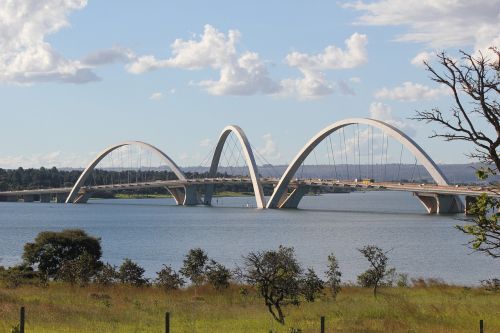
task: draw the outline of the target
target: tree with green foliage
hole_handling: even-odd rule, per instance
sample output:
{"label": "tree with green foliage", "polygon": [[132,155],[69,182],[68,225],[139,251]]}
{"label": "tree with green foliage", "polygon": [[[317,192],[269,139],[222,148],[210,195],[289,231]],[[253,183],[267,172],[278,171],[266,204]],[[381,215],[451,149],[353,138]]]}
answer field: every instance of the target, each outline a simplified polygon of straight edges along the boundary
{"label": "tree with green foliage", "polygon": [[140,266],[129,258],[125,258],[118,271],[118,277],[121,283],[128,284],[139,287],[143,286],[148,284],[149,280],[144,277],[145,269]]}
{"label": "tree with green foliage", "polygon": [[190,279],[193,284],[197,287],[203,283],[205,278],[205,266],[208,260],[207,254],[200,248],[190,249],[183,261],[183,265],[180,271],[181,274]]}
{"label": "tree with green foliage", "polygon": [[206,277],[208,282],[218,291],[228,288],[230,284],[229,282],[232,275],[229,269],[228,269],[223,265],[213,260],[206,266]]}
{"label": "tree with green foliage", "polygon": [[60,232],[46,231],[38,234],[34,242],[25,244],[24,249],[23,258],[25,263],[31,266],[36,266],[39,272],[48,278],[57,279],[61,278],[61,269],[65,263],[76,259],[84,255],[86,256],[86,263],[90,266],[85,268],[94,275],[103,264],[100,260],[102,253],[100,239],[95,237],[89,236],[85,231],[78,229],[68,229]]}
{"label": "tree with green foliage", "polygon": [[325,274],[327,278],[326,284],[327,284],[334,299],[336,298],[341,289],[341,278],[342,274],[339,268],[338,260],[332,252],[328,257],[328,265]]}
{"label": "tree with green foliage", "polygon": [[312,268],[308,268],[304,276],[301,280],[301,293],[304,297],[307,302],[314,302],[315,300],[321,293],[324,288],[324,282],[317,276],[315,272]]}
{"label": "tree with green foliage", "polygon": [[87,285],[97,273],[93,263],[93,257],[86,252],[84,252],[75,259],[69,260],[64,261],[58,274],[58,277],[63,281],[68,282],[72,284],[77,284],[83,286]]}
{"label": "tree with green foliage", "polygon": [[376,246],[372,245],[367,245],[360,249],[358,249],[368,261],[371,267],[357,277],[359,284],[364,287],[372,287],[375,298],[377,295],[377,289],[382,285],[384,277],[388,274],[387,264],[388,262],[388,258],[385,252],[380,248]]}
{"label": "tree with green foliage", "polygon": [[244,265],[245,271],[243,275],[247,282],[255,287],[263,298],[266,305],[273,318],[281,324],[285,324],[285,318],[282,307],[288,304],[299,304],[299,297],[301,293],[300,282],[302,269],[295,257],[294,248],[281,246],[276,250],[253,252],[244,257]]}
{"label": "tree with green foliage", "polygon": [[157,275],[156,279],[154,280],[154,284],[159,287],[166,291],[171,290],[175,290],[181,288],[186,282],[180,277],[178,273],[169,266],[163,264],[163,268],[160,271],[156,273]]}
{"label": "tree with green foliage", "polygon": [[119,279],[119,275],[117,269],[117,267],[108,263],[105,263],[97,273],[94,279],[95,282],[100,285],[104,286],[108,286],[118,281]]}

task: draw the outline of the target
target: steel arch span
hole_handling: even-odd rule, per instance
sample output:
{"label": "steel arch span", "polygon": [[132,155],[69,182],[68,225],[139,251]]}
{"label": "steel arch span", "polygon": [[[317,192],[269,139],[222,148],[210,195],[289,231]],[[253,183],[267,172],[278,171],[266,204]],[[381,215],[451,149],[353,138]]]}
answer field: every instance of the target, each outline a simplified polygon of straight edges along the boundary
{"label": "steel arch span", "polygon": [[161,157],[161,158],[167,165],[175,174],[179,180],[186,180],[186,179],[183,173],[174,161],[167,155],[162,151],[156,147],[147,143],[139,141],[126,141],[108,147],[101,151],[93,161],[89,163],[82,173],[73,187],[67,198],[65,202],[68,203],[76,203],[79,195],[80,190],[89,175],[94,169],[100,161],[113,151],[121,147],[126,146],[134,145],[143,147],[151,150]]}
{"label": "steel arch span", "polygon": [[[265,208],[266,206],[264,194],[256,163],[251,146],[247,137],[243,130],[238,126],[234,125],[230,125],[225,127],[221,133],[216,147],[214,152],[208,177],[213,178],[216,176],[217,171],[222,152],[227,139],[231,132],[232,132],[236,135],[243,150],[245,161],[249,170],[256,201],[257,208]],[[212,196],[213,196],[214,185],[212,184],[206,187],[204,199],[204,205],[211,205]]]}
{"label": "steel arch span", "polygon": [[[303,162],[318,144],[331,134],[344,127],[355,124],[359,124],[368,125],[379,129],[396,140],[404,145],[426,169],[434,180],[439,185],[449,185],[445,176],[436,164],[422,148],[402,131],[382,121],[368,118],[350,118],[333,123],[320,131],[309,141],[295,157],[290,164],[280,179],[272,195],[267,204],[267,208],[281,208],[282,203],[286,200],[287,190],[290,182],[298,169]],[[422,201],[427,208],[426,204]]]}

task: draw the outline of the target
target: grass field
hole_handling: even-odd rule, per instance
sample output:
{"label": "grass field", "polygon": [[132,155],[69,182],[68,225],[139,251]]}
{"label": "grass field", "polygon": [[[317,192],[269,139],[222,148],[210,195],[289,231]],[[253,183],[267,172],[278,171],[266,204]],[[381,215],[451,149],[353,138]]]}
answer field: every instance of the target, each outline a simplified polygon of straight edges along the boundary
{"label": "grass field", "polygon": [[241,295],[237,286],[218,294],[209,287],[202,287],[195,293],[193,289],[167,292],[154,288],[138,288],[120,285],[108,287],[89,286],[84,288],[54,283],[47,287],[23,286],[13,289],[0,288],[0,332],[11,332],[12,327],[18,320],[19,306],[26,306],[26,332],[40,333],[67,332],[163,332],[164,311],[171,312],[171,332],[271,332],[290,332],[291,327],[299,328],[304,332],[319,332],[319,317],[326,316],[326,332],[364,333],[377,332],[452,333],[479,332],[479,319],[485,319],[485,333],[500,332],[500,293],[494,293],[478,288],[469,288],[436,284],[405,288],[382,288],[378,297],[374,298],[371,290],[355,287],[345,287],[335,301],[326,295],[314,303],[302,303],[298,306],[287,306],[286,311],[286,324],[282,326],[274,322],[260,298],[251,290],[248,295]]}

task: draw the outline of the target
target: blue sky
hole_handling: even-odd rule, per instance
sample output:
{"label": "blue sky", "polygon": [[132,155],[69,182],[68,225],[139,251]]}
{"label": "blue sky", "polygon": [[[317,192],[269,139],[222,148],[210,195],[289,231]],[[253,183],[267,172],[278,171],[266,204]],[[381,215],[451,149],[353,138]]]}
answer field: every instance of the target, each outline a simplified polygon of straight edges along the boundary
{"label": "blue sky", "polygon": [[405,129],[437,161],[447,163],[467,162],[464,152],[470,150],[466,145],[427,139],[434,127],[406,119],[416,111],[439,107],[445,110],[449,108],[450,97],[445,89],[431,82],[421,64],[423,59],[433,61],[433,52],[445,50],[455,55],[458,49],[473,52],[500,43],[500,1],[424,1],[381,0],[369,2],[299,1],[209,1],[164,1],[0,0],[0,97],[1,101],[0,168],[51,166],[66,167],[83,167],[100,149],[122,140],[142,140],[160,147],[182,166],[196,165],[226,124],[237,124],[244,129],[252,143],[271,163],[284,164],[320,129],[337,120],[350,117],[375,117]]}

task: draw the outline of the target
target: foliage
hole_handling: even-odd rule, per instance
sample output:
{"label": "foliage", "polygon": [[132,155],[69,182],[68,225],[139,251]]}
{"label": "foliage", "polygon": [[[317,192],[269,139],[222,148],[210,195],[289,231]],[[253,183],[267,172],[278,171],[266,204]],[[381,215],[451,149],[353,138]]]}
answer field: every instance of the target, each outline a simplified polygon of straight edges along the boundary
{"label": "foliage", "polygon": [[6,269],[6,268],[0,266],[0,278],[5,284],[7,288],[14,288],[18,287],[23,284],[29,283],[32,284],[39,281],[39,274],[31,267],[25,264],[20,264],[22,265],[13,266]]}
{"label": "foliage", "polygon": [[207,254],[200,248],[190,249],[183,261],[183,265],[181,269],[180,268],[180,273],[191,280],[191,282],[197,286],[201,285],[203,283],[205,276],[205,265],[208,260]]}
{"label": "foliage", "polygon": [[359,284],[363,287],[373,287],[373,293],[376,298],[377,292],[378,287],[382,285],[383,279],[387,276],[388,272],[387,267],[388,258],[385,252],[380,248],[376,246],[372,245],[367,245],[360,249],[358,249],[369,262],[371,267],[357,277]]}
{"label": "foliage", "polygon": [[223,265],[213,260],[212,259],[208,265],[207,264],[206,271],[206,275],[207,281],[218,291],[229,288],[229,281],[231,278],[231,274],[230,270]]}
{"label": "foliage", "polygon": [[108,263],[105,263],[97,273],[94,280],[97,284],[104,286],[108,286],[118,281],[119,279],[119,275],[117,271],[117,267]]}
{"label": "foliage", "polygon": [[327,271],[324,272],[327,278],[326,284],[327,284],[334,299],[336,298],[341,289],[341,276],[342,276],[337,259],[332,252],[328,257],[328,262]]}
{"label": "foliage", "polygon": [[60,271],[63,265],[67,261],[74,260],[86,253],[89,257],[87,261],[89,265],[88,269],[95,273],[103,265],[100,260],[102,253],[100,239],[87,235],[85,231],[78,229],[69,229],[59,232],[46,231],[38,234],[34,242],[25,244],[23,256],[24,261],[29,265],[37,265],[39,272],[49,278],[60,279]]}
{"label": "foliage", "polygon": [[467,234],[468,234],[474,237],[469,243],[474,250],[483,252],[494,258],[500,258],[500,230],[499,217],[494,211],[500,209],[500,201],[486,195],[487,194],[483,194],[477,198],[477,200],[470,208],[469,213],[476,216],[475,217],[472,224],[461,226],[456,226],[456,228]]}
{"label": "foliage", "polygon": [[262,251],[249,253],[244,259],[245,272],[244,275],[247,282],[255,287],[263,298],[268,309],[275,320],[284,325],[284,315],[281,307],[288,304],[299,304],[301,268],[295,257],[294,248],[281,246],[276,250]]}
{"label": "foliage", "polygon": [[64,281],[73,284],[78,284],[81,286],[88,284],[91,280],[97,273],[93,261],[93,257],[86,252],[84,252],[75,259],[69,260],[64,261],[58,274],[59,278]]}
{"label": "foliage", "polygon": [[144,274],[145,270],[140,266],[129,258],[125,258],[118,271],[118,277],[121,283],[128,284],[139,287],[139,286],[143,286],[148,284],[148,279],[144,278]]}
{"label": "foliage", "polygon": [[178,273],[169,266],[163,264],[163,268],[157,273],[156,272],[157,276],[154,282],[157,286],[165,290],[172,290],[181,288],[186,282],[180,277]]}
{"label": "foliage", "polygon": [[480,281],[482,282],[481,283],[482,287],[489,291],[498,292],[500,291],[500,279],[496,278],[492,278],[494,279]]}
{"label": "foliage", "polygon": [[301,280],[301,292],[304,297],[306,301],[310,302],[314,302],[314,301],[324,288],[324,283],[316,274],[312,268],[308,268],[308,269],[304,276]]}

